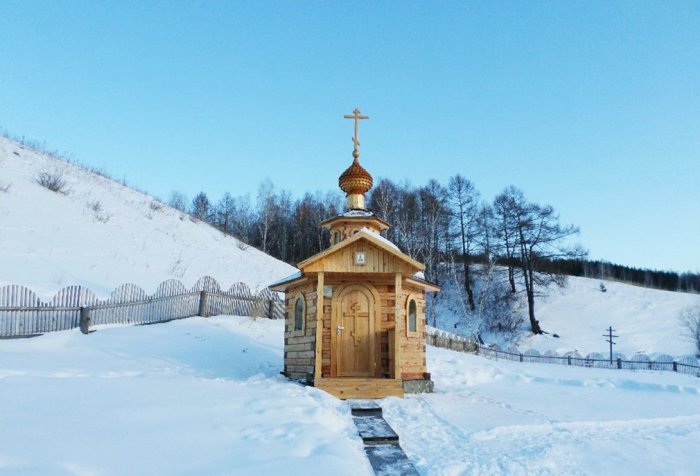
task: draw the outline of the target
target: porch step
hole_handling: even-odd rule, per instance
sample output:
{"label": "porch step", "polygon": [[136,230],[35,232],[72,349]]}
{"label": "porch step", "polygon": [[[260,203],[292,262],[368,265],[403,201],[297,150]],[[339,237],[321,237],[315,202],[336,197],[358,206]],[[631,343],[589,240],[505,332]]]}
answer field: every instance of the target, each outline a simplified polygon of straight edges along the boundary
{"label": "porch step", "polygon": [[403,397],[404,395],[402,380],[369,378],[322,378],[313,383],[315,386],[340,399],[373,399],[391,396]]}

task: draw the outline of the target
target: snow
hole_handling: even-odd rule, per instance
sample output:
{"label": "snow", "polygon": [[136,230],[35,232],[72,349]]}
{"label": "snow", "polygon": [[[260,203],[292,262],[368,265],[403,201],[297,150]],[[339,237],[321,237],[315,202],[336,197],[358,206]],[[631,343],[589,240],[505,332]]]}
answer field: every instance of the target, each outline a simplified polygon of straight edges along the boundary
{"label": "snow", "polygon": [[[77,330],[57,332],[29,339],[0,340],[0,472],[4,475],[279,474],[372,475],[347,403],[282,378],[284,322],[229,316],[187,319],[149,326],[101,327],[86,337]],[[421,474],[451,475],[462,474],[695,474],[700,446],[700,378],[668,372],[612,370],[501,361],[429,347],[427,364],[435,383],[436,393],[381,400],[385,419],[400,436],[401,445]],[[82,284],[103,297],[122,282],[132,282],[151,292],[164,279],[177,278],[190,287],[201,275],[210,275],[223,285],[244,281],[255,290],[298,270],[155,202],[153,198],[64,162],[34,152],[0,138],[0,284],[24,284],[46,299],[68,284]],[[560,334],[529,337],[519,344],[522,349],[592,352],[608,351],[602,333],[611,324],[619,336],[615,350],[631,355],[639,351],[677,355],[693,353],[692,343],[684,338],[676,317],[682,308],[700,302],[700,296],[653,290],[606,281],[607,293],[600,292],[600,280],[571,277],[569,287],[537,301],[536,315],[547,332]],[[42,171],[61,171],[70,191],[65,195],[47,191],[33,180]]]}
{"label": "snow", "polygon": [[[34,339],[0,340],[0,474],[114,475],[123,474],[303,474],[372,475],[348,405],[316,389],[291,382],[279,375],[282,364],[283,321],[228,316],[193,318],[150,326],[103,327],[86,337],[75,330],[50,333]],[[700,445],[700,379],[666,372],[611,370],[499,361],[428,346],[428,367],[436,384],[436,393],[381,400],[385,419],[399,435],[402,447],[421,474],[440,475],[471,474],[694,474]]]}
{"label": "snow", "polygon": [[[576,350],[584,356],[591,352],[609,353],[609,348],[603,335],[608,327],[612,326],[618,336],[614,350],[630,357],[637,353],[655,354],[660,353],[675,355],[693,354],[695,350],[692,341],[684,336],[684,331],[678,317],[683,308],[700,303],[700,295],[657,290],[616,282],[604,281],[607,292],[600,292],[600,280],[576,277],[569,277],[567,287],[563,289],[551,289],[549,296],[536,300],[536,315],[543,329],[550,334],[535,336],[529,336],[519,343],[520,350],[532,348],[541,351],[554,350],[561,354],[568,351]],[[552,333],[558,334],[560,338],[553,338]]]}
{"label": "snow", "polygon": [[360,217],[364,218],[369,217],[373,217],[376,215],[372,212],[367,210],[356,209],[352,209],[344,212],[339,216],[348,217]]}
{"label": "snow", "polygon": [[695,474],[700,443],[700,382],[697,378],[668,373],[577,368],[544,364],[522,364],[515,362],[489,360],[478,356],[428,347],[428,366],[435,382],[436,394],[385,399],[382,405],[385,418],[400,436],[401,445],[422,474],[505,474],[510,475],[557,474]]}
{"label": "snow", "polygon": [[[154,198],[71,164],[33,151],[5,138],[0,138],[0,186],[10,186],[0,195],[0,284],[20,284],[31,288],[42,298],[48,300],[63,287],[76,284],[84,285],[101,297],[108,297],[110,292],[120,284],[130,282],[142,287],[150,295],[162,281],[172,278],[178,279],[189,288],[202,276],[211,275],[225,288],[237,282],[245,282],[255,291],[295,271],[292,267],[236,240],[203,223],[195,222],[183,213],[157,202]],[[34,182],[40,172],[61,173],[69,191],[65,195],[50,191]]]}
{"label": "snow", "polygon": [[324,474],[353,475],[372,474],[347,405],[320,391],[292,383],[279,375],[282,357],[283,322],[246,318],[194,318],[160,325],[103,328],[86,337],[77,331],[56,332],[32,339],[0,341],[0,474],[99,474],[103,475],[192,474]]}
{"label": "snow", "polygon": [[395,244],[386,238],[375,232],[366,227],[364,227],[358,231],[358,234],[362,234],[370,237],[377,240],[398,251],[400,251],[399,247]]}
{"label": "snow", "polygon": [[[484,338],[487,343],[495,343],[505,349],[515,344],[521,353],[531,349],[541,352],[554,351],[560,355],[575,351],[585,356],[591,353],[609,354],[609,347],[603,335],[611,325],[616,336],[614,350],[630,358],[639,353],[650,355],[667,354],[675,356],[692,355],[697,351],[679,319],[682,309],[700,305],[700,294],[685,293],[659,290],[613,281],[570,276],[566,280],[566,286],[561,288],[553,284],[546,289],[538,289],[538,294],[535,298],[535,315],[545,334],[533,335],[530,331],[527,304],[522,283],[516,282],[518,291],[514,314],[522,318],[521,333],[512,339],[503,334],[486,332]],[[438,295],[436,328],[469,337],[471,328],[460,315],[467,305],[456,295],[464,293],[462,288],[446,281]],[[477,267],[475,275],[475,295],[480,296],[481,279]],[[499,287],[505,280],[505,268],[500,268],[501,275],[496,274]],[[601,291],[601,283],[606,288],[606,292]],[[509,291],[498,288],[499,293]]]}

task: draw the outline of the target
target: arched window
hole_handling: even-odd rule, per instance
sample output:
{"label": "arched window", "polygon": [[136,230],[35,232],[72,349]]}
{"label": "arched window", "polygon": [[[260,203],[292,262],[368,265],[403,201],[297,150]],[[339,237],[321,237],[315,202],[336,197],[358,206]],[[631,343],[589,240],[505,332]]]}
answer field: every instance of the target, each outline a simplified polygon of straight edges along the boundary
{"label": "arched window", "polygon": [[298,297],[295,302],[294,319],[294,331],[299,331],[303,330],[305,309],[304,299],[302,297]]}
{"label": "arched window", "polygon": [[335,231],[334,234],[333,240],[333,244],[336,244],[340,242],[341,240],[341,236],[340,231]]}
{"label": "arched window", "polygon": [[407,329],[409,333],[413,333],[417,332],[417,309],[416,302],[413,298],[409,300],[407,319],[408,317],[408,324]]}

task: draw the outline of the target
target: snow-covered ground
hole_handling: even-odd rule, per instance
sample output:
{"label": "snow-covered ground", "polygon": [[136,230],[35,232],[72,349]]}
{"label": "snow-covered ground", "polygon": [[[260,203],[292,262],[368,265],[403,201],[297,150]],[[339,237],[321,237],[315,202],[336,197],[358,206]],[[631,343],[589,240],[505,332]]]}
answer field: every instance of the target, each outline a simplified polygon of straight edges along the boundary
{"label": "snow-covered ground", "polygon": [[[237,282],[246,282],[252,289],[257,290],[294,272],[295,268],[219,232],[206,224],[192,221],[190,217],[158,202],[154,198],[68,163],[25,148],[15,142],[0,137],[0,284],[21,284],[34,290],[41,298],[48,300],[63,287],[78,284],[86,286],[101,297],[108,297],[111,291],[122,283],[131,282],[141,287],[150,295],[162,281],[171,278],[178,279],[189,288],[203,275],[212,275],[225,289]],[[66,183],[66,194],[52,192],[36,183],[35,177],[42,172],[61,175]]]}
{"label": "snow-covered ground", "polygon": [[280,374],[282,359],[282,321],[244,318],[194,318],[160,325],[104,328],[86,337],[77,331],[58,332],[31,339],[0,341],[0,474],[82,475],[123,475],[328,474],[372,474],[346,405],[324,393],[287,382]]}
{"label": "snow-covered ground", "polygon": [[[75,330],[51,333],[36,338],[0,341],[0,473],[11,475],[139,475],[166,474],[195,475],[297,475],[372,475],[346,404],[315,389],[301,386],[281,378],[283,322],[223,316],[208,319],[194,318],[151,326],[102,328],[86,337]],[[438,475],[629,474],[697,474],[697,456],[700,452],[700,379],[662,372],[602,370],[500,361],[428,347],[428,365],[436,384],[436,394],[383,399],[384,416],[399,434],[403,448],[422,474]]]}
{"label": "snow-covered ground", "polygon": [[[567,288],[561,289],[553,288],[547,297],[539,299],[536,303],[536,315],[543,329],[551,334],[535,336],[531,335],[520,342],[519,347],[523,350],[531,348],[541,351],[554,350],[560,352],[577,350],[583,355],[593,352],[608,353],[608,345],[603,335],[608,327],[612,326],[618,336],[614,350],[630,357],[637,353],[644,353],[648,355],[664,353],[676,356],[696,353],[692,341],[684,336],[684,330],[678,318],[682,308],[700,304],[700,295],[657,290],[615,282],[569,276]],[[599,290],[602,282],[606,288],[606,293]],[[560,338],[553,338],[555,332]]]}
{"label": "snow-covered ground", "polygon": [[[30,339],[0,340],[0,473],[12,475],[268,474],[371,475],[347,405],[313,388],[304,387],[281,378],[283,322],[224,316],[207,319],[196,318],[142,327],[105,327],[85,337],[77,330],[52,333]],[[698,474],[696,457],[700,452],[700,379],[668,372],[634,372],[500,361],[428,347],[428,367],[436,384],[436,394],[384,399],[385,417],[399,434],[407,453],[422,474]],[[163,279],[177,278],[189,287],[202,275],[211,275],[224,286],[241,281],[256,289],[292,273],[295,269],[122,185],[0,138],[0,284],[24,284],[46,299],[66,285],[83,284],[102,297],[124,282],[134,282],[150,294]],[[537,302],[537,316],[546,331],[560,335],[532,336],[520,343],[520,349],[606,351],[603,331],[612,324],[619,336],[616,350],[630,355],[640,351],[678,355],[693,353],[692,343],[684,338],[676,317],[682,308],[700,302],[700,296],[652,290],[606,281],[607,293],[600,292],[600,281],[571,277],[569,287]],[[56,194],[34,183],[40,172],[61,173],[69,193]]]}

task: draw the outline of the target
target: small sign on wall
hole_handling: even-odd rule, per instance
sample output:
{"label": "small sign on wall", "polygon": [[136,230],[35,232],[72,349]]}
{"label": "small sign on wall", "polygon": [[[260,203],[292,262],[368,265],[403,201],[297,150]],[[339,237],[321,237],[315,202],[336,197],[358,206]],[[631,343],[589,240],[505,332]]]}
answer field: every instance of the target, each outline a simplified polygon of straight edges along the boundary
{"label": "small sign on wall", "polygon": [[356,265],[364,265],[365,263],[365,252],[363,251],[359,251],[355,253],[354,257],[354,261]]}

